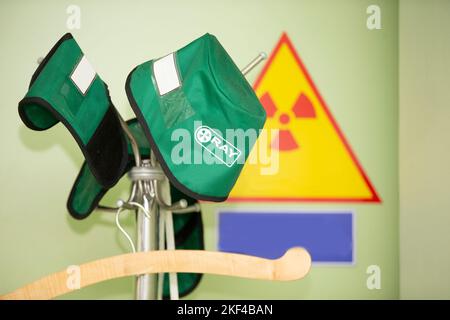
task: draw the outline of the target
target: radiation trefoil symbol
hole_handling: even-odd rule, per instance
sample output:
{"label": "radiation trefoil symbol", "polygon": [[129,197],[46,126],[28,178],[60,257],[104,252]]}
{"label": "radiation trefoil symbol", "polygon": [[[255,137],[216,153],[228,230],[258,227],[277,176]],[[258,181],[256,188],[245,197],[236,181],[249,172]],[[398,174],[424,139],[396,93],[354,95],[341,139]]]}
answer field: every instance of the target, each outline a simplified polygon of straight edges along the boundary
{"label": "radiation trefoil symbol", "polygon": [[[379,196],[341,129],[287,35],[283,34],[254,85],[255,92],[267,113],[267,119],[264,129],[271,132],[278,131],[278,135],[269,139],[262,139],[263,143],[258,143],[258,154],[268,154],[277,153],[278,164],[277,169],[273,174],[267,175],[260,174],[266,165],[263,160],[256,163],[246,163],[240,176],[230,195],[230,201],[307,201],[312,202],[381,202]],[[337,83],[349,95],[351,89],[342,83]],[[313,59],[314,64],[321,62]]]}
{"label": "radiation trefoil symbol", "polygon": [[299,148],[299,144],[298,143],[289,129],[284,128],[284,126],[290,125],[290,121],[298,119],[306,119],[315,118],[316,115],[312,104],[308,97],[304,94],[300,94],[289,112],[280,111],[275,104],[269,92],[265,92],[260,100],[266,111],[268,117],[271,118],[277,117],[280,124],[279,136],[274,138],[271,144],[272,148],[282,151],[287,151]]}
{"label": "radiation trefoil symbol", "polygon": [[197,129],[196,133],[196,137],[197,141],[201,144],[206,143],[210,141],[212,137],[212,131],[205,127],[201,127]]}

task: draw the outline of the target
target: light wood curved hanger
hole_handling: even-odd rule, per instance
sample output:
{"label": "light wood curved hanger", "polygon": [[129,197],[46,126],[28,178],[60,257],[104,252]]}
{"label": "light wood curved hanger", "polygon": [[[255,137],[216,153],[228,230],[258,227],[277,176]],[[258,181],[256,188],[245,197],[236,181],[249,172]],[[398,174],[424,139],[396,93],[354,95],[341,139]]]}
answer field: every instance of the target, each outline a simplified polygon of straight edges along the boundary
{"label": "light wood curved hanger", "polygon": [[[80,265],[80,289],[100,282],[121,277],[152,273],[171,272],[182,273],[203,273],[256,279],[285,281],[301,279],[309,272],[311,265],[311,259],[309,253],[304,248],[291,248],[281,258],[273,260],[238,254],[197,250],[173,250],[142,252],[115,256],[90,262]],[[0,300],[23,299],[51,299],[78,289],[70,289],[67,283],[69,275],[66,270],[47,276],[5,295],[0,296]]]}

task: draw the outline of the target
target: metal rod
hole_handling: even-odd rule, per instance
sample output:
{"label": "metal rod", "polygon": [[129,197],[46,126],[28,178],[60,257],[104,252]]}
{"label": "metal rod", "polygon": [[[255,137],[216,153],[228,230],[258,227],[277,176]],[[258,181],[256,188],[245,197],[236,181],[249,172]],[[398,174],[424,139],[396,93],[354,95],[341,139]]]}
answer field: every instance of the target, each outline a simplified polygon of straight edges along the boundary
{"label": "metal rod", "polygon": [[259,53],[257,57],[252,60],[248,65],[241,70],[242,74],[245,76],[261,62],[267,58],[267,57],[266,53],[262,52],[260,53]]}
{"label": "metal rod", "polygon": [[[142,210],[136,210],[137,226],[137,244],[136,248],[138,252],[158,250],[159,218],[159,211],[156,205],[154,198],[150,197],[148,193],[145,192],[146,188],[145,187],[143,192],[138,192],[137,198],[150,215],[150,219],[148,219]],[[145,274],[136,277],[136,300],[156,300],[157,296],[158,282],[158,274]],[[146,167],[150,167],[150,161],[146,159],[142,161],[142,166]],[[143,181],[144,185],[149,183],[149,181]]]}
{"label": "metal rod", "polygon": [[141,166],[141,158],[137,141],[136,140],[132,133],[127,124],[119,113],[117,112],[118,117],[122,128],[128,137],[130,141],[132,149],[135,159],[135,164],[137,167]]}

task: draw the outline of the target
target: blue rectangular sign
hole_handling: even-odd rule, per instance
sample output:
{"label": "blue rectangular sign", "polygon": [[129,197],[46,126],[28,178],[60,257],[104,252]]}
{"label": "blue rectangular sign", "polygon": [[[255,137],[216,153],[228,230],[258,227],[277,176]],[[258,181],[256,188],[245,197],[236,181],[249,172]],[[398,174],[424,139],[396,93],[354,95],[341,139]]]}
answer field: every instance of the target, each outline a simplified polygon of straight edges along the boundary
{"label": "blue rectangular sign", "polygon": [[298,246],[303,247],[308,250],[314,262],[337,263],[352,263],[354,259],[354,225],[352,212],[276,212],[220,211],[219,216],[219,250],[223,251],[247,254],[271,259],[280,257],[290,248]]}

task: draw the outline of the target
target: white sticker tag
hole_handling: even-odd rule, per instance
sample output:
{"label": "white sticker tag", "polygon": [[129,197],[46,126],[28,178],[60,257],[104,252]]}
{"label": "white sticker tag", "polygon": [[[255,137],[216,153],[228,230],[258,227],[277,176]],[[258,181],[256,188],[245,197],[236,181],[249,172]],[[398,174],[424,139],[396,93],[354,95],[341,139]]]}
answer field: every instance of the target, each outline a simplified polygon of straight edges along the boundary
{"label": "white sticker tag", "polygon": [[156,82],[158,89],[160,95],[163,95],[181,86],[179,77],[175,63],[175,59],[174,52],[170,54],[153,62],[153,71]]}
{"label": "white sticker tag", "polygon": [[95,79],[96,73],[92,66],[87,59],[86,56],[83,56],[73,71],[70,77],[73,82],[77,87],[82,94],[85,95],[90,86]]}

